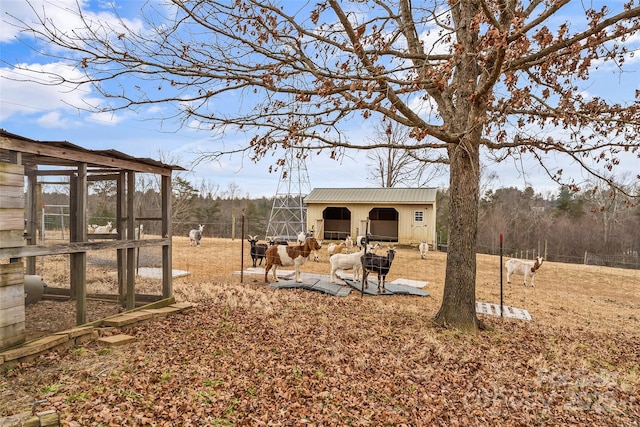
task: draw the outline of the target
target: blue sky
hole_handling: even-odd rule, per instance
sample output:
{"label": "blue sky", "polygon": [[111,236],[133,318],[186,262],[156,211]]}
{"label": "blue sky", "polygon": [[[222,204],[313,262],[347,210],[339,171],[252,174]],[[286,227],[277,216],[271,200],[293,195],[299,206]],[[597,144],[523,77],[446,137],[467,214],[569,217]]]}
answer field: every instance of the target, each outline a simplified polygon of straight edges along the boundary
{"label": "blue sky", "polygon": [[[0,30],[0,127],[10,132],[39,140],[65,140],[90,149],[115,149],[131,155],[158,159],[161,152],[168,163],[177,163],[190,170],[197,151],[211,148],[211,136],[186,129],[179,129],[170,123],[163,125],[147,116],[124,112],[98,115],[85,112],[71,106],[96,98],[97,94],[84,90],[70,91],[66,88],[9,80],[18,76],[12,65],[20,62],[50,70],[64,70],[65,74],[73,71],[49,58],[40,57],[34,52],[16,40],[16,28],[7,24],[8,14],[29,21],[32,13],[25,0],[1,0],[2,22]],[[221,194],[231,183],[238,186],[241,194],[256,197],[275,195],[280,175],[268,171],[273,159],[268,157],[256,164],[239,154],[214,162],[202,162],[184,177],[195,182],[205,179],[218,187]],[[311,187],[371,187],[375,185],[367,180],[366,159],[364,153],[350,152],[339,162],[329,159],[324,155],[311,157],[306,162]],[[488,164],[488,169],[499,174],[495,186],[512,186],[523,188],[530,185],[543,194],[556,191],[558,186],[534,166],[509,159],[499,164]],[[633,75],[620,79],[610,71],[603,71],[593,81],[593,90],[615,97],[619,94],[628,94],[640,88],[640,67],[636,62]],[[61,26],[70,19],[64,15],[65,8],[74,9],[77,0],[31,0],[35,8],[45,8],[47,15]],[[139,9],[145,2],[137,0],[115,1],[122,16],[133,21],[139,20]],[[108,9],[100,8],[105,2],[83,1],[91,12],[106,13]],[[368,129],[354,124],[352,132],[366,139]],[[435,187],[448,185],[448,177],[442,176],[430,183]],[[241,135],[229,135],[229,145],[244,142]],[[640,167],[632,159],[630,172]],[[571,173],[571,165],[563,165],[567,173]],[[575,172],[577,180],[581,179],[579,172]]]}

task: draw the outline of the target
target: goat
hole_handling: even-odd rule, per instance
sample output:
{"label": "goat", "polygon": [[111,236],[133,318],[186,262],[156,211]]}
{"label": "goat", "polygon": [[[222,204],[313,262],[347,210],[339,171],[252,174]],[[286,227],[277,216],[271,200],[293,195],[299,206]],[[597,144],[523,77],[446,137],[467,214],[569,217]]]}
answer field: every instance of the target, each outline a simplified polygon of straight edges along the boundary
{"label": "goat", "polygon": [[94,234],[107,234],[111,233],[112,227],[113,229],[112,222],[108,221],[106,225],[102,226],[98,226],[94,228]]}
{"label": "goat", "polygon": [[[330,275],[330,282],[335,283],[336,276],[335,274],[337,270],[353,270],[353,279],[358,282],[360,275],[360,271],[362,267],[362,263],[361,259],[364,254],[364,248],[360,252],[346,254],[338,253],[331,256],[329,261],[331,266]],[[370,251],[376,248],[369,244],[367,248]],[[378,243],[375,247],[379,247]]]}
{"label": "goat", "polygon": [[297,243],[298,245],[302,245],[305,241],[307,237],[307,235],[303,232],[301,231],[297,236]]}
{"label": "goat", "polygon": [[516,274],[525,276],[524,277],[523,285],[527,287],[527,279],[530,278],[531,287],[535,287],[535,274],[542,264],[544,260],[542,257],[538,257],[534,260],[530,261],[531,260],[510,259],[504,264],[507,271],[507,283],[511,283],[510,279],[512,274]]}
{"label": "goat", "polygon": [[261,265],[264,257],[265,259],[265,255],[268,245],[264,243],[257,243],[258,239],[257,235],[253,236],[249,235],[248,240],[251,246],[250,254],[253,262],[253,266],[255,269],[257,260],[259,260],[259,265]]}
{"label": "goat", "polygon": [[201,240],[204,227],[204,224],[199,224],[198,229],[194,229],[190,230],[189,234],[190,246],[194,246],[199,247],[200,245],[200,240]]}
{"label": "goat", "polygon": [[288,242],[285,240],[280,238],[270,237],[272,238],[268,238],[269,244],[269,246],[280,245],[288,245]]}
{"label": "goat", "polygon": [[425,240],[423,240],[419,245],[419,249],[421,257],[421,259],[426,259],[427,254],[429,249],[429,247]]}
{"label": "goat", "polygon": [[[364,243],[367,242],[368,244],[368,240],[367,236],[361,236],[357,236],[355,243],[358,248],[358,249],[362,249],[364,247]],[[370,234],[368,237],[370,238],[371,236]]]}
{"label": "goat", "polygon": [[361,257],[361,260],[363,272],[363,278],[364,288],[368,287],[367,277],[369,272],[377,273],[378,277],[378,283],[377,292],[385,291],[385,283],[386,277],[391,267],[395,254],[395,248],[389,248],[385,257],[368,252]]}
{"label": "goat", "polygon": [[351,253],[353,249],[353,241],[350,234],[345,238],[345,242],[346,253]]}
{"label": "goat", "polygon": [[134,236],[135,240],[138,240],[143,238],[144,234],[144,226],[145,225],[141,224],[139,226],[134,229]]}
{"label": "goat", "polygon": [[334,254],[338,254],[342,253],[343,250],[346,249],[346,244],[343,242],[339,244],[332,243],[327,246],[327,251],[330,255]]}
{"label": "goat", "polygon": [[266,260],[265,275],[265,283],[268,283],[268,273],[273,267],[273,277],[275,282],[279,282],[276,271],[278,266],[295,266],[295,279],[298,283],[302,282],[300,275],[300,267],[308,258],[312,252],[321,249],[321,244],[315,238],[311,237],[306,239],[303,245],[292,246],[286,245],[274,245],[269,247],[266,251],[265,256]]}

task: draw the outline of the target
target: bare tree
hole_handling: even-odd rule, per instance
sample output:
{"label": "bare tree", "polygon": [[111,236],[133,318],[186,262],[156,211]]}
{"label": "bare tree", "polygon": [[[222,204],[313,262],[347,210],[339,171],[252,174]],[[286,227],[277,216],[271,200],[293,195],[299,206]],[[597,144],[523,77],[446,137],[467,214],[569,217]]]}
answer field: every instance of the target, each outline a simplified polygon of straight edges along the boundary
{"label": "bare tree", "polygon": [[411,138],[409,137],[410,129],[397,123],[383,123],[376,124],[374,137],[368,139],[372,145],[385,145],[387,146],[368,151],[367,156],[368,162],[368,180],[383,188],[388,188],[400,186],[414,187],[424,187],[435,178],[441,174],[446,160],[441,158],[434,162],[430,160],[427,149],[418,150],[412,149],[403,149],[393,148],[402,145]]}
{"label": "bare tree", "polygon": [[[246,132],[250,142],[245,146],[211,148],[210,158],[231,152],[248,152],[254,160],[272,154],[276,147],[299,150],[300,155],[323,152],[338,158],[348,150],[387,148],[430,150],[432,162],[445,157],[449,167],[449,242],[443,300],[434,322],[474,332],[480,326],[475,309],[476,249],[481,153],[484,149],[500,159],[525,153],[535,158],[554,180],[573,182],[551,166],[547,154],[566,158],[597,178],[607,179],[601,170],[617,167],[624,149],[637,159],[640,103],[629,90],[630,102],[618,103],[593,95],[592,72],[605,61],[624,75],[626,60],[633,52],[630,37],[638,33],[640,8],[635,1],[593,9],[586,3],[563,0],[547,2],[461,0],[454,2],[418,3],[410,0],[320,1],[307,3],[249,0],[235,2],[174,0],[168,8],[156,8],[149,2],[142,13],[147,25],[141,29],[122,19],[108,21],[87,16],[82,10],[74,11],[82,24],[74,31],[63,30],[41,10],[34,10],[37,23],[18,22],[25,42],[39,41],[43,49],[56,45],[55,58],[65,57],[86,73],[86,77],[70,82],[59,76],[53,83],[91,85],[109,102],[96,110],[119,111],[160,103],[175,107],[175,115],[186,127],[196,123],[207,132]],[[380,117],[410,129],[410,140],[389,144],[348,137],[350,124]]]}

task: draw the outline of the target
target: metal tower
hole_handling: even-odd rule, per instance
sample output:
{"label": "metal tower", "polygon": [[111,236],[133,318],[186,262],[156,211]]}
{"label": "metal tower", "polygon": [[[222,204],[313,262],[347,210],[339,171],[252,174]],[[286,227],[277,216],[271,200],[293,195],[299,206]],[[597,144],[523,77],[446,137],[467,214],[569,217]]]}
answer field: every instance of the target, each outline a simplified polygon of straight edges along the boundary
{"label": "metal tower", "polygon": [[307,233],[306,220],[306,207],[303,202],[303,198],[311,191],[308,173],[306,166],[305,160],[297,157],[292,149],[287,154],[285,167],[283,168],[274,199],[266,232],[266,238],[279,238],[287,240],[296,240],[298,233],[303,232]]}

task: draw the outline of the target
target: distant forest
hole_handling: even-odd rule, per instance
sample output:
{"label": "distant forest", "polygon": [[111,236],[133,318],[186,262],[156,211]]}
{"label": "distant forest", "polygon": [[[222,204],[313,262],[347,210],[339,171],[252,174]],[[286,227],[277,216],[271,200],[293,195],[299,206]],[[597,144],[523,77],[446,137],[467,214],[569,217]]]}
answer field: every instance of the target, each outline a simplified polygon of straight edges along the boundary
{"label": "distant forest", "polygon": [[[500,234],[504,236],[503,253],[507,256],[530,258],[541,255],[552,261],[582,263],[640,268],[640,206],[631,204],[623,194],[606,190],[594,190],[575,192],[566,187],[561,187],[555,196],[536,194],[532,188],[521,190],[514,188],[487,190],[481,198],[478,233],[478,252],[498,255],[500,248]],[[172,223],[174,235],[187,235],[189,230],[205,223],[204,237],[242,238],[242,220],[246,233],[264,238],[274,198],[252,199],[233,183],[224,192],[204,181],[198,188],[185,179],[173,177]],[[87,224],[105,225],[110,220],[115,224],[115,187],[110,181],[92,184],[88,200]],[[61,184],[50,191],[45,187],[42,198],[45,209],[46,229],[58,229],[64,221],[64,215],[68,213],[68,195]],[[161,197],[153,184],[138,177],[136,200],[135,212],[138,218],[159,216]],[[437,239],[441,249],[445,250],[448,238],[448,188],[437,190]],[[144,229],[149,234],[159,234],[159,224],[144,222]]]}

